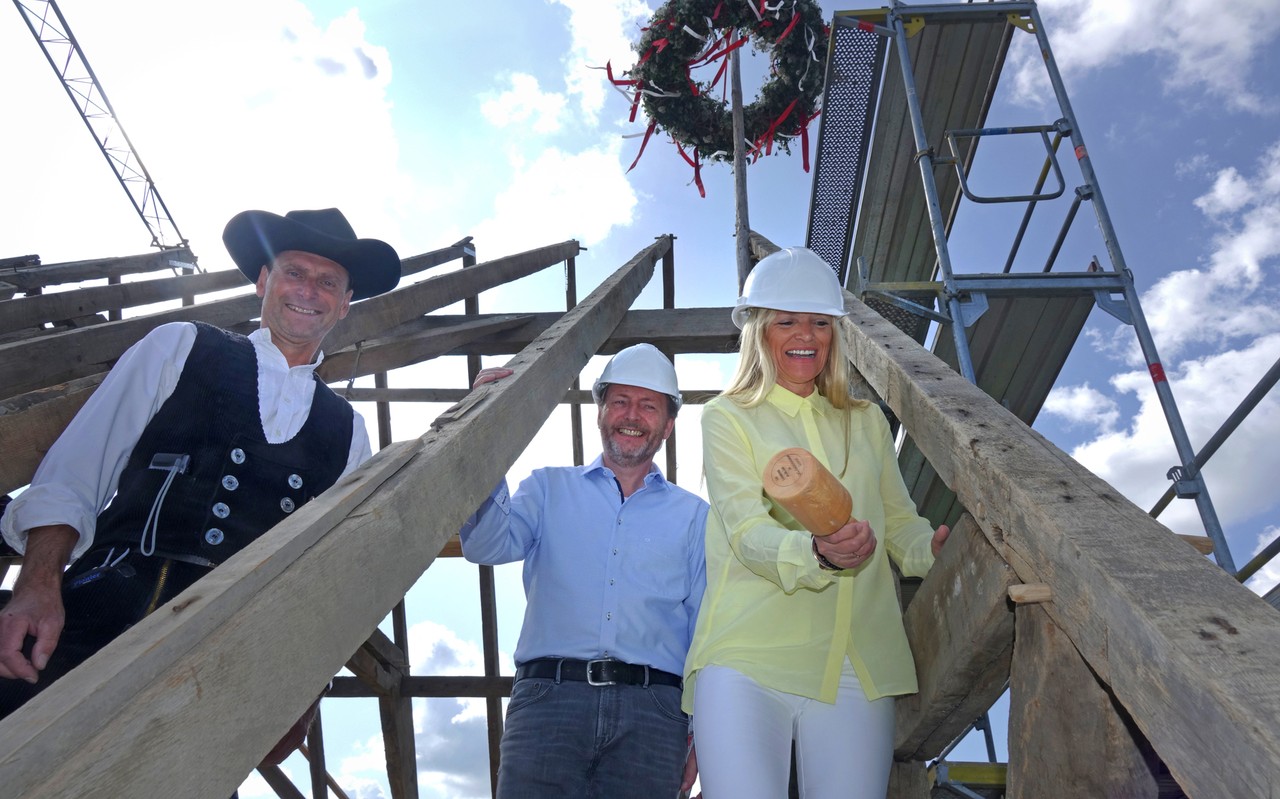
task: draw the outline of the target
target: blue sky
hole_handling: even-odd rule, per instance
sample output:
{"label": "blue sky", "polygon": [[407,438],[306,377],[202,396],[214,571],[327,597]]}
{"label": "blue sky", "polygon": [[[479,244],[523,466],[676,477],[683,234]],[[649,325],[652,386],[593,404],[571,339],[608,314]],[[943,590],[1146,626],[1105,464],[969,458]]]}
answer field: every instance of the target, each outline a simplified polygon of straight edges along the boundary
{"label": "blue sky", "polygon": [[[706,200],[670,143],[655,137],[636,169],[627,174],[644,126],[626,122],[627,104],[592,67],[623,67],[655,3],[621,0],[510,0],[451,6],[413,2],[246,0],[199,4],[130,0],[110,4],[63,0],[62,9],[171,211],[207,270],[231,268],[219,241],[223,223],[239,210],[341,206],[360,233],[387,239],[408,256],[473,235],[481,260],[575,237],[589,249],[578,259],[580,296],[660,233],[676,234],[677,302],[683,306],[724,306],[735,300],[730,169],[705,168]],[[1237,0],[1229,16],[1203,0],[1046,0],[1040,7],[1117,230],[1193,442],[1199,447],[1280,354],[1280,125],[1280,23],[1268,0]],[[0,257],[38,253],[46,263],[145,252],[150,241],[16,11],[0,14],[0,106],[6,109]],[[1174,452],[1131,330],[1095,310],[1036,427],[1144,508],[1164,491]],[[1279,413],[1271,397],[1205,470],[1238,564],[1276,535]],[[408,597],[417,673],[479,673],[479,615],[473,566],[439,561]],[[423,796],[487,796],[482,709],[472,702],[417,702]],[[352,796],[375,797],[383,793],[376,710],[368,702],[325,703],[329,768]],[[749,169],[752,226],[779,244],[802,243],[810,189],[797,157],[773,157]],[[994,125],[1051,123],[1038,58],[1019,33],[989,122]],[[957,271],[998,271],[1017,222],[968,204],[960,212],[954,241]],[[483,297],[482,310],[552,310],[563,302],[563,273],[554,269]],[[500,642],[508,674],[523,602],[517,566],[499,568]],[[511,473],[516,480],[536,466],[570,460],[564,417],[558,413]],[[1037,170],[990,148],[974,173],[995,186],[1027,186]],[[731,358],[689,356],[677,361],[685,388],[718,388],[729,377]],[[1086,205],[1058,264],[1077,270],[1103,248]],[[681,482],[698,491],[697,408],[679,420]],[[460,362],[392,375],[393,386],[464,385]],[[394,438],[417,437],[440,408],[396,409]],[[1177,502],[1160,518],[1177,532],[1201,532],[1191,503]],[[747,95],[754,94],[764,57],[747,57]],[[657,308],[661,290],[655,281],[637,305]],[[1066,206],[1042,214],[1051,237]],[[240,795],[271,795],[254,777]],[[1278,568],[1259,579],[1261,591],[1280,580]],[[856,4],[822,2],[826,16]],[[297,756],[287,766],[304,781],[305,766]],[[1068,194],[1080,180],[1068,172]]]}

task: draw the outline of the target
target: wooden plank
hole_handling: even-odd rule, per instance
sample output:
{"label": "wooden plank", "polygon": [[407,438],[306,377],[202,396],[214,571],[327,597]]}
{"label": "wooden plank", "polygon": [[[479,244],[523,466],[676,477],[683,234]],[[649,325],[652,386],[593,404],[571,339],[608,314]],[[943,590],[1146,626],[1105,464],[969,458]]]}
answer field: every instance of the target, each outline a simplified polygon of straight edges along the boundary
{"label": "wooden plank", "polygon": [[850,359],[889,405],[1022,581],[1051,584],[1056,600],[1043,606],[1129,713],[1189,794],[1207,796],[1266,796],[1280,767],[1280,684],[1280,615],[1075,461],[856,300],[847,303],[855,329],[850,346]]}
{"label": "wooden plank", "polygon": [[576,255],[581,250],[578,241],[569,240],[437,276],[361,302],[353,306],[349,315],[330,332],[324,343],[328,350],[335,351],[357,342],[373,338],[413,318],[447,306],[495,287],[542,270]]}
{"label": "wooden plank", "polygon": [[425,361],[450,352],[460,346],[479,337],[521,326],[530,320],[528,316],[505,315],[496,319],[462,323],[399,338],[374,339],[327,356],[316,372],[325,382],[333,382],[386,371]]}
{"label": "wooden plank", "polygon": [[1017,643],[1010,684],[1009,763],[1007,782],[1009,799],[1038,799],[1042,797],[1125,797],[1129,799],[1156,799],[1158,790],[1146,742],[1130,728],[1130,724],[1068,639],[1040,606],[1024,606],[1017,609]]}
{"label": "wooden plank", "polygon": [[[329,794],[327,788],[332,782],[335,789],[337,785],[328,774],[323,742],[323,702],[317,704],[314,718],[306,736],[306,742],[300,746],[299,750],[307,760],[311,779],[312,795],[311,799],[328,799]],[[338,788],[337,795],[344,796],[343,792]]]}
{"label": "wooden plank", "polygon": [[279,766],[272,765],[260,767],[257,771],[281,799],[306,799],[305,795],[294,785]]}
{"label": "wooden plank", "polygon": [[[129,347],[157,325],[173,321],[202,321],[226,328],[257,317],[261,303],[255,293],[243,296],[104,324],[85,330],[74,330],[34,340],[0,346],[0,383],[8,397],[107,369]],[[473,268],[438,276],[353,305],[347,318],[339,323],[326,338],[324,345],[334,350],[374,336],[413,317],[446,306],[474,294],[558,263],[579,250],[577,242],[570,241],[482,264]]]}
{"label": "wooden plank", "polygon": [[980,531],[968,513],[960,519],[938,559],[908,607],[903,619],[915,660],[920,692],[899,698],[896,705],[895,759],[902,760],[932,760],[1000,697],[1008,678],[1013,649],[1014,617],[1007,600],[1007,590],[1019,580]]}
{"label": "wooden plank", "polygon": [[910,761],[906,762],[895,760],[892,765],[887,793],[888,799],[929,799],[931,786],[925,763],[920,761]]}
{"label": "wooden plank", "polygon": [[[673,239],[665,235],[622,267],[542,337],[510,362],[514,376],[477,389],[468,401],[442,415],[422,439],[391,446],[112,643],[84,665],[0,723],[0,775],[7,792],[29,798],[165,796],[174,785],[193,786],[197,795],[225,798],[311,702],[320,688],[400,599],[530,441],[565,389],[638,295]],[[334,587],[360,586],[360,602]]]}
{"label": "wooden plank", "polygon": [[418,795],[418,780],[412,707],[411,699],[403,695],[399,682],[389,696],[379,698],[378,702],[388,777],[388,785],[392,799],[416,799]]}
{"label": "wooden plank", "polygon": [[81,329],[70,330],[39,338],[0,346],[0,392],[9,397],[107,370],[126,349],[159,325],[175,321],[201,321],[224,327],[255,318],[262,302],[254,293],[237,297],[170,310]]}
{"label": "wooden plank", "polygon": [[185,267],[194,267],[196,260],[190,248],[175,248],[161,251],[128,256],[49,264],[29,265],[18,265],[0,269],[0,280],[14,285],[24,292],[36,291],[47,286]]}
{"label": "wooden plank", "polygon": [[[0,460],[0,492],[6,492],[27,484],[48,449],[106,374],[101,373],[45,389],[39,388],[0,403],[0,439],[6,442],[6,458]],[[458,286],[456,281],[446,281],[446,286],[436,282],[428,289],[413,288],[420,301],[418,307],[398,299],[392,309],[375,309],[373,322],[362,322],[362,306],[375,300],[358,304],[351,310],[357,321],[346,329],[354,335],[366,334],[389,315],[414,316],[423,306],[435,303],[442,307],[461,298],[456,292],[473,288],[476,282]],[[547,260],[562,255],[568,248],[555,244],[549,251],[531,259],[518,256],[493,262],[490,269],[474,268],[480,275],[479,285],[498,284],[530,269],[543,268],[557,262]],[[511,319],[509,315],[482,317],[477,324],[492,325],[494,330],[504,329],[503,319]],[[561,314],[548,314],[546,322],[521,346],[525,346],[541,333]],[[341,339],[335,330],[326,340],[326,345],[341,346]],[[133,335],[142,336],[152,327],[139,327],[132,330]],[[453,321],[440,326],[446,328],[456,327],[463,322]],[[429,332],[440,332],[440,327],[430,327]]]}
{"label": "wooden plank", "polygon": [[148,280],[114,285],[98,286],[0,301],[0,332],[7,332],[40,325],[47,322],[54,323],[92,313],[116,310],[245,286],[247,281],[237,269]]}
{"label": "wooden plank", "polygon": [[4,457],[0,459],[0,494],[10,492],[29,483],[34,472],[52,444],[104,378],[105,372],[92,376],[73,380],[65,384],[21,395],[0,403],[0,441],[4,441]]}
{"label": "wooden plank", "polygon": [[[738,332],[731,320],[731,307],[630,310],[600,349],[600,354],[613,354],[626,347],[645,342],[652,343],[665,352],[677,354],[700,353],[736,353]],[[459,346],[449,354],[484,355],[500,355],[518,352],[562,316],[558,311],[521,314],[530,318],[525,324],[502,332],[481,337]],[[473,320],[481,321],[499,318],[497,314],[479,314],[473,317],[462,315],[436,314],[413,321],[393,331],[398,335],[435,330]]]}

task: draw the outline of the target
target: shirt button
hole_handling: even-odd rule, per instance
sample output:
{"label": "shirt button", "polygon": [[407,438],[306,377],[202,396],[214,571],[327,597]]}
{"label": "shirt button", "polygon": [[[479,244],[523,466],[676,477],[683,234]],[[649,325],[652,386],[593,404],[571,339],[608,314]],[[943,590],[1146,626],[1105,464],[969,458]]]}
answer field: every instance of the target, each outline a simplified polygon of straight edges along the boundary
{"label": "shirt button", "polygon": [[610,579],[609,584],[611,585],[615,584],[615,580],[614,579]]}
{"label": "shirt button", "polygon": [[244,463],[246,459],[245,452],[239,448],[234,448],[229,455],[232,462],[238,465]]}
{"label": "shirt button", "polygon": [[302,487],[303,481],[299,475],[295,474],[291,474],[288,478],[288,484],[291,488],[298,489]]}
{"label": "shirt button", "polygon": [[208,544],[216,546],[222,543],[225,537],[224,532],[217,528],[211,528],[204,534],[204,539]]}
{"label": "shirt button", "polygon": [[224,519],[228,517],[230,513],[230,509],[227,504],[219,502],[213,505],[212,510],[213,514],[220,519]]}
{"label": "shirt button", "polygon": [[607,620],[611,620],[612,615],[611,612],[610,612],[606,614],[606,618]]}
{"label": "shirt button", "polygon": [[286,513],[291,513],[296,507],[294,502],[290,497],[281,498],[280,505],[281,509]]}
{"label": "shirt button", "polygon": [[232,475],[225,475],[221,481],[222,486],[229,491],[233,491],[237,489],[239,484],[238,479]]}

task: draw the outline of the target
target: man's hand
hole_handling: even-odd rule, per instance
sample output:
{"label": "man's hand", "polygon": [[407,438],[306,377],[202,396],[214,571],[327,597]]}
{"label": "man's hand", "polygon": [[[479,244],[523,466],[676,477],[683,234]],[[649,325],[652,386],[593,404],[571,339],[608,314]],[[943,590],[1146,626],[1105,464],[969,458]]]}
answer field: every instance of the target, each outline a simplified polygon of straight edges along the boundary
{"label": "man's hand", "polygon": [[817,551],[829,561],[843,569],[857,568],[871,558],[877,545],[876,537],[868,522],[851,519],[850,521],[833,533],[824,537],[815,537]]}
{"label": "man's hand", "polygon": [[[38,672],[46,666],[57,645],[64,623],[64,611],[61,596],[62,571],[79,536],[75,529],[64,524],[30,529],[22,567],[14,586],[13,597],[0,612],[0,678],[21,679],[31,683],[38,682]],[[29,661],[22,650],[27,635],[35,637],[36,641]]]}
{"label": "man's hand", "polygon": [[679,795],[681,797],[685,797],[689,796],[698,775],[698,771],[696,753],[694,746],[690,742],[688,758],[686,762]]}
{"label": "man's hand", "polygon": [[474,389],[484,384],[493,382],[514,374],[512,369],[501,367],[489,367],[479,371],[472,387]]}
{"label": "man's hand", "polygon": [[931,542],[932,555],[936,558],[940,554],[941,549],[948,537],[951,529],[946,525],[940,525],[933,536]]}

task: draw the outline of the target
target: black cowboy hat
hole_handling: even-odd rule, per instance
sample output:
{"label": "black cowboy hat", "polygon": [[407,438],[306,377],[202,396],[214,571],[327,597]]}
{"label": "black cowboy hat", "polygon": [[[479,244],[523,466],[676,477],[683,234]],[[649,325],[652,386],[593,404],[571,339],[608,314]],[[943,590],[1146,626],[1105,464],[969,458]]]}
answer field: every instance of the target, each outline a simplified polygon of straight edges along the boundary
{"label": "black cowboy hat", "polygon": [[374,239],[359,239],[340,210],[330,209],[289,211],[284,217],[261,210],[244,211],[233,217],[224,228],[223,241],[234,262],[250,282],[256,282],[262,267],[268,265],[281,252],[294,250],[315,254],[336,262],[348,272],[354,300],[361,300],[394,289],[401,276],[400,258],[390,244]]}

